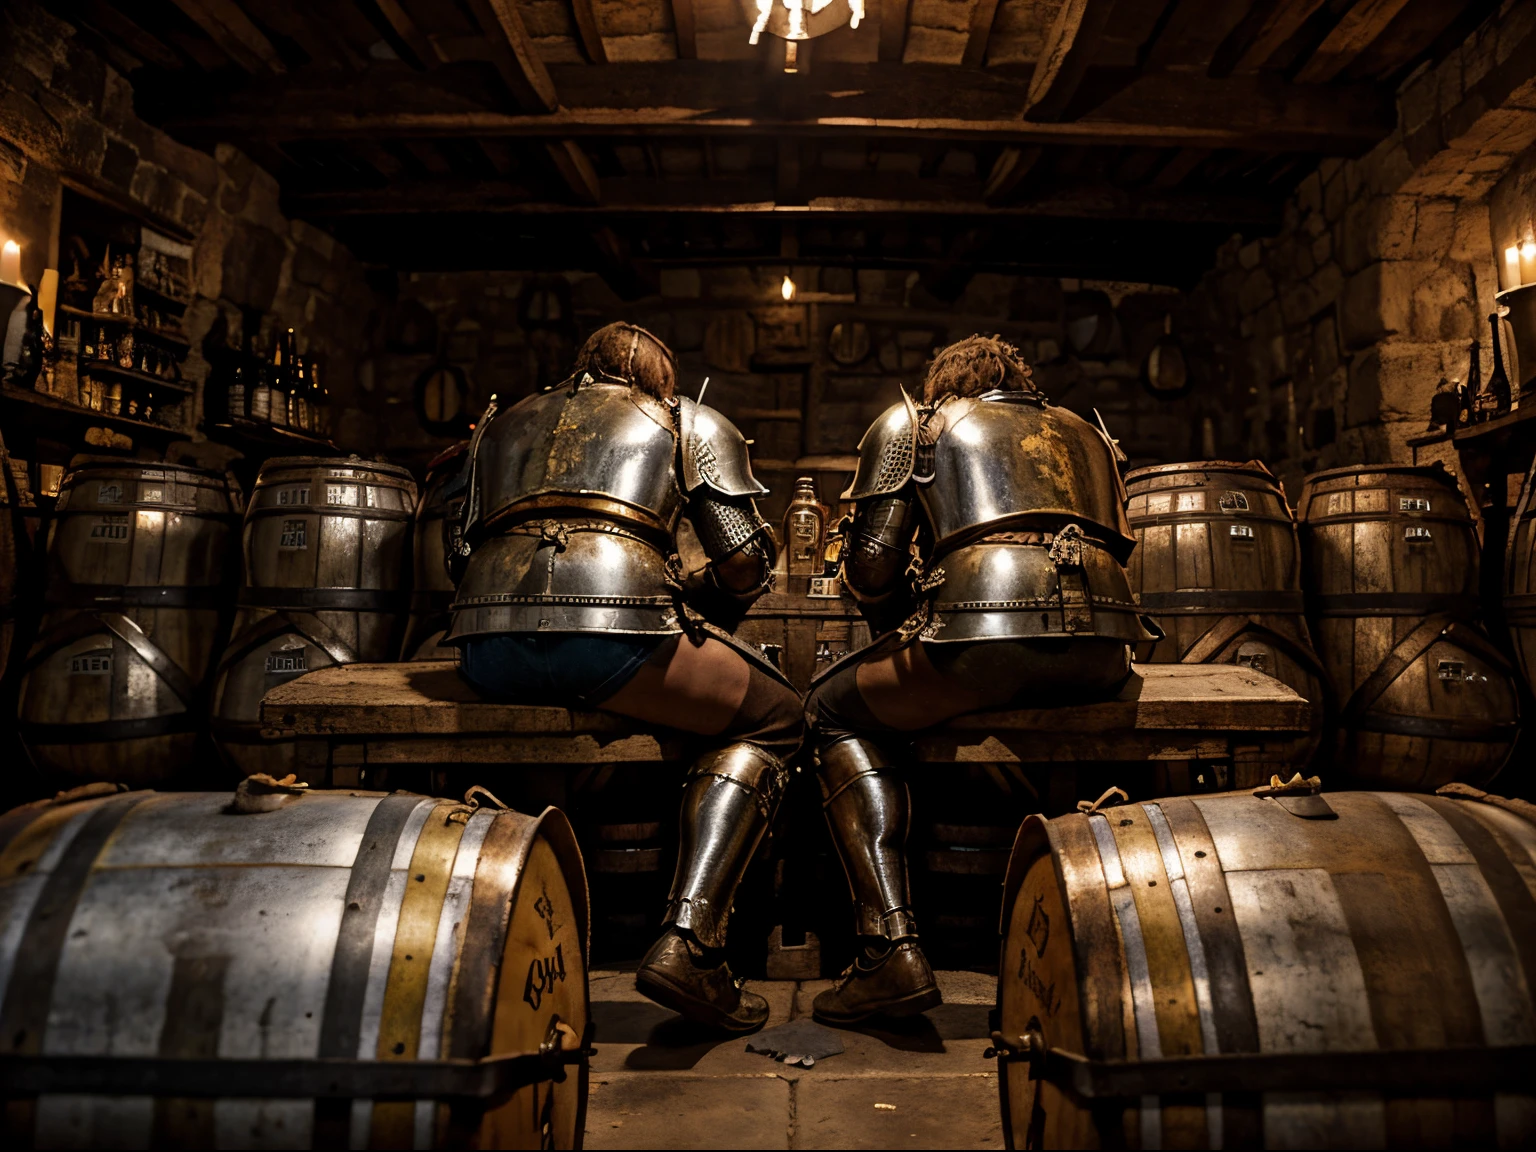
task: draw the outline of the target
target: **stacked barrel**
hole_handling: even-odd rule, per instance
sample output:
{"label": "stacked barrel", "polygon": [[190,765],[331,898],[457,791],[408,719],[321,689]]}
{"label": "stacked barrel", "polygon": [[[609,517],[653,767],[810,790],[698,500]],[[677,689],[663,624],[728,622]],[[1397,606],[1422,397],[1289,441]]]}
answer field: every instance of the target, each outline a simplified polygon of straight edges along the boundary
{"label": "stacked barrel", "polygon": [[1503,606],[1504,618],[1517,663],[1527,686],[1536,685],[1536,463],[1524,480],[1515,514],[1506,563]]}
{"label": "stacked barrel", "polygon": [[1506,761],[1517,735],[1518,697],[1510,665],[1479,624],[1479,543],[1475,521],[1454,476],[1437,466],[1350,466],[1309,475],[1301,493],[1300,512],[1313,636],[1332,685],[1336,720],[1331,750],[1335,764],[1356,779],[1382,787],[1432,790],[1453,780],[1484,784]]}
{"label": "stacked barrel", "polygon": [[1205,461],[1143,468],[1127,474],[1128,517],[1137,545],[1127,566],[1131,585],[1143,609],[1165,633],[1161,640],[1140,646],[1135,657],[1142,663],[1239,664],[1283,681],[1313,705],[1314,733],[1310,742],[1293,750],[1298,767],[1309,759],[1323,721],[1323,678],[1304,615],[1299,546],[1294,518],[1278,480],[1259,462]]}
{"label": "stacked barrel", "polygon": [[227,618],[241,500],[239,490],[223,475],[177,465],[87,459],[69,472],[62,483],[49,538],[44,614],[23,670],[19,707],[22,735],[37,766],[63,778],[127,781],[142,785],[165,784],[192,768],[205,715],[207,689]]}
{"label": "stacked barrel", "polygon": [[316,669],[341,663],[389,661],[398,658],[408,602],[410,546],[417,492],[408,470],[393,465],[354,458],[277,458],[266,463],[256,481],[244,523],[245,579],[230,641],[219,664],[213,698],[214,735],[225,758],[244,775],[262,770],[280,776],[293,769],[293,743],[267,741],[261,736],[260,703],[268,689]]}

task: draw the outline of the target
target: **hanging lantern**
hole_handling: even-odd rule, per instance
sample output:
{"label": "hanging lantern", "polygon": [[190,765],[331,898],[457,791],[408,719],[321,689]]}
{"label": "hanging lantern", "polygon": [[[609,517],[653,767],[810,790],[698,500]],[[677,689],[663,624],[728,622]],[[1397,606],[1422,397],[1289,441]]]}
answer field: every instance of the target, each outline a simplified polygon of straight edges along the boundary
{"label": "hanging lantern", "polygon": [[857,29],[865,16],[865,0],[742,0],[743,9],[753,22],[748,43],[757,46],[764,31],[792,42],[806,40],[833,31],[846,23]]}

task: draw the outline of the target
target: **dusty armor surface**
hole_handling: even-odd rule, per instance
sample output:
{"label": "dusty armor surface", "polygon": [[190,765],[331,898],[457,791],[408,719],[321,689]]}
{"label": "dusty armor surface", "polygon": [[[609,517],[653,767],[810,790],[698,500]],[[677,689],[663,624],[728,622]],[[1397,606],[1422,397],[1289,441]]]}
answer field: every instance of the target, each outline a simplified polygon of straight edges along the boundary
{"label": "dusty armor surface", "polygon": [[[7,1087],[38,1083],[4,1120],[10,1147],[346,1148],[352,1147],[580,1148],[587,1087],[586,1057],[579,1049],[588,1025],[587,890],[575,837],[560,810],[529,816],[486,805],[397,793],[287,789],[250,780],[234,793],[99,792],[19,807],[0,817],[0,850],[13,865],[0,878],[0,901],[11,929],[0,946],[0,1013],[9,1028]],[[473,1061],[540,1052],[499,1094],[443,1079],[441,1060]]]}
{"label": "dusty armor surface", "polygon": [[861,443],[859,470],[844,497],[862,500],[894,494],[913,484],[934,542],[919,579],[924,592],[932,592],[932,615],[923,637],[940,642],[1009,637],[1098,636],[1133,642],[1150,638],[1140,623],[1123,565],[1134,545],[1123,510],[1124,494],[1110,445],[1095,427],[1033,392],[993,391],[974,398],[951,397],[932,407],[895,406],[877,420]]}
{"label": "dusty armor surface", "polygon": [[[752,479],[745,440],[729,421],[709,408],[685,400],[671,406],[622,384],[565,384],[487,417],[471,449],[469,492],[461,537],[471,550],[457,596],[448,642],[486,633],[589,631],[668,634],[679,631],[675,531],[689,498],[748,497],[766,491]],[[748,501],[742,512],[748,524],[712,520],[707,547],[737,546],[761,530],[761,521]]]}

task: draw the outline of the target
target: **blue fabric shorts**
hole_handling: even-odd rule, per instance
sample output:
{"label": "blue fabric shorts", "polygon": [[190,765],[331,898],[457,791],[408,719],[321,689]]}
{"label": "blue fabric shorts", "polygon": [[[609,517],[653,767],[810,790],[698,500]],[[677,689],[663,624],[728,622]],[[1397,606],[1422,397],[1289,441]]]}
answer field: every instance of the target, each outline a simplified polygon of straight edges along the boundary
{"label": "blue fabric shorts", "polygon": [[664,634],[632,635],[585,634],[523,634],[519,633],[472,637],[463,643],[459,673],[484,697],[516,703],[595,707],[621,689],[662,644],[674,637]]}

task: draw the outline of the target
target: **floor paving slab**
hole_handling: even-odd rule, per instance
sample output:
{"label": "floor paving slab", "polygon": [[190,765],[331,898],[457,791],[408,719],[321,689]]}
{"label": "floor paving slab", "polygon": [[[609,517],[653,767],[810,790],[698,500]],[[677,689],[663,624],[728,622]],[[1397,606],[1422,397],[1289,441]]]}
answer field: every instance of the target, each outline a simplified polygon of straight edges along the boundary
{"label": "floor paving slab", "polygon": [[592,1076],[585,1146],[592,1149],[789,1149],[791,1084],[773,1073],[734,1077],[696,1077],[663,1072],[624,1072]]}
{"label": "floor paving slab", "polygon": [[795,1085],[795,1121],[791,1147],[799,1149],[856,1149],[893,1148],[990,1149],[1003,1147],[995,1074],[962,1076],[815,1078],[802,1075]]}

